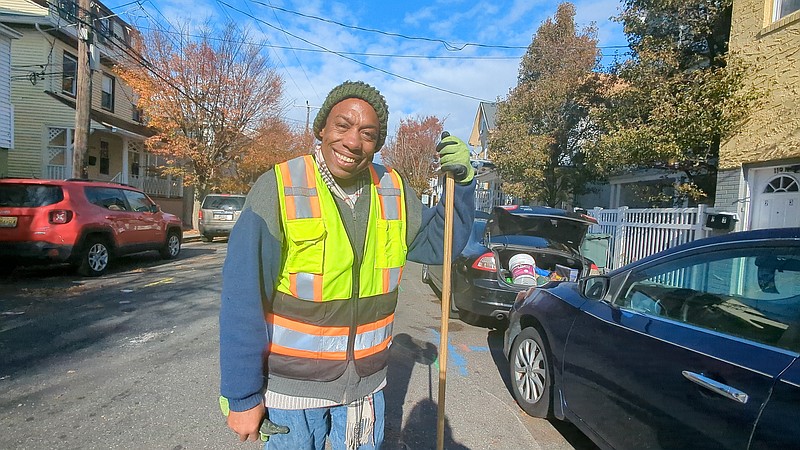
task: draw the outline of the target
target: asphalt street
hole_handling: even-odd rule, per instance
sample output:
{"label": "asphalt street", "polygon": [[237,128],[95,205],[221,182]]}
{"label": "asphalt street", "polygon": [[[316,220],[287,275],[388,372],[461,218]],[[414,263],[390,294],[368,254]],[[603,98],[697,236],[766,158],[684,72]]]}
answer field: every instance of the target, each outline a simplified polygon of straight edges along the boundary
{"label": "asphalt street", "polygon": [[[162,261],[155,252],[122,259],[104,278],[83,278],[62,267],[23,269],[0,277],[0,449],[84,448],[89,449],[254,449],[260,444],[239,442],[226,426],[218,408],[218,328],[217,323],[222,263],[228,250],[224,240],[211,243],[187,242],[178,260]],[[595,449],[587,439],[571,425],[527,417],[515,403],[509,391],[506,360],[502,353],[502,330],[471,326],[454,319],[449,324],[450,337],[447,379],[445,449]],[[386,393],[386,449],[435,449],[438,404],[440,304],[436,292],[420,281],[420,265],[409,263],[402,282]]]}

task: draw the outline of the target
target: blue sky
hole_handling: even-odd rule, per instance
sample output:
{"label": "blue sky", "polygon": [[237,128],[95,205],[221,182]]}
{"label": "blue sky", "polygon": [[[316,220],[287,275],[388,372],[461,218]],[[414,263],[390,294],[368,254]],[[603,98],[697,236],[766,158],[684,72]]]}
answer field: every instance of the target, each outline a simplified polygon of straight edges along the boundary
{"label": "blue sky", "polygon": [[[386,97],[390,110],[388,135],[393,135],[401,118],[434,115],[445,121],[445,129],[465,140],[469,137],[480,100],[493,101],[504,98],[516,84],[520,60],[541,22],[555,14],[558,2],[541,0],[517,0],[502,2],[454,0],[346,2],[318,0],[142,0],[133,4],[128,0],[109,0],[104,3],[135,27],[155,27],[174,30],[180,22],[199,26],[206,21],[221,25],[231,20],[249,29],[251,42],[267,44],[264,48],[277,71],[285,80],[285,117],[296,125],[305,126],[307,105],[311,106],[311,122],[329,90],[344,80],[362,80],[378,88]],[[595,23],[606,63],[612,61],[615,53],[624,58],[626,41],[620,24],[609,19],[619,13],[620,0],[575,0],[577,24],[582,27]]]}

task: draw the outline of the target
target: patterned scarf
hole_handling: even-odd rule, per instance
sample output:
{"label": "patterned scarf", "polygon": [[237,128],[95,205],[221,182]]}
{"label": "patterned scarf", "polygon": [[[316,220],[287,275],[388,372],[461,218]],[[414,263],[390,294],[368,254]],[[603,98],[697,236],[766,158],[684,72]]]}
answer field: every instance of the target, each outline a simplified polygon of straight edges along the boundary
{"label": "patterned scarf", "polygon": [[351,193],[346,192],[335,180],[335,179],[328,169],[321,151],[321,147],[317,145],[314,156],[320,170],[321,177],[333,194],[347,203],[351,210],[355,208],[355,203],[359,197],[366,183],[367,177],[362,174],[358,176],[352,188],[355,190]]}

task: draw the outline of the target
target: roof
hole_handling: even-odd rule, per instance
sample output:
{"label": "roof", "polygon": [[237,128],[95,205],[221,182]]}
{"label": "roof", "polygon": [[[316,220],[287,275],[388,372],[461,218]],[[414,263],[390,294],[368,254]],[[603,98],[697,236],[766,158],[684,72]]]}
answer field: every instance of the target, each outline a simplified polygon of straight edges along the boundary
{"label": "roof", "polygon": [[[146,138],[156,135],[156,130],[150,127],[129,121],[123,119],[113,115],[92,109],[90,115],[91,119],[103,125],[110,131],[114,131],[114,129],[118,129]],[[50,91],[44,91],[49,95],[64,104],[74,109],[76,106],[76,101],[54,93]]]}
{"label": "roof", "polygon": [[497,109],[497,103],[491,102],[480,102],[479,107],[474,122],[472,131],[469,138],[469,144],[473,146],[477,146],[481,145],[480,135],[481,127],[481,123],[485,121],[489,129],[494,129],[495,125]]}
{"label": "roof", "polygon": [[48,19],[49,13],[48,8],[42,6],[31,0],[3,0],[0,6],[0,16],[3,22],[14,23],[29,23],[40,22],[44,19]]}

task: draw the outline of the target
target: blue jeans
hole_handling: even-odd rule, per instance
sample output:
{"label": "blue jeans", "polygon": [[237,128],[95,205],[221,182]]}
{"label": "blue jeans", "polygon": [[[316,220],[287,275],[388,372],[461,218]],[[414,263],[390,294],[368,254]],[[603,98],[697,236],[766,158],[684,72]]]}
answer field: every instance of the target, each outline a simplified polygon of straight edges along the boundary
{"label": "blue jeans", "polygon": [[[299,410],[286,410],[269,408],[269,417],[271,421],[279,425],[289,426],[290,430],[289,434],[274,435],[264,444],[264,450],[324,450],[326,437],[329,436],[333,450],[346,450],[345,443],[345,435],[347,415],[347,405]],[[379,391],[373,395],[374,400],[375,420],[373,436],[373,445],[361,445],[358,450],[380,450],[384,437],[384,423],[385,407],[383,391]]]}

